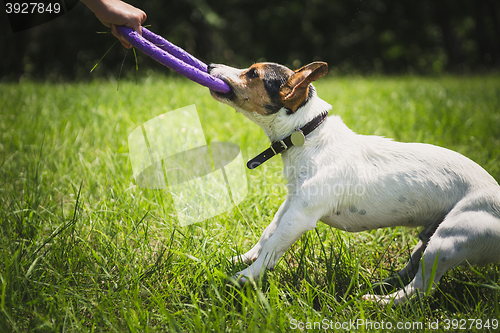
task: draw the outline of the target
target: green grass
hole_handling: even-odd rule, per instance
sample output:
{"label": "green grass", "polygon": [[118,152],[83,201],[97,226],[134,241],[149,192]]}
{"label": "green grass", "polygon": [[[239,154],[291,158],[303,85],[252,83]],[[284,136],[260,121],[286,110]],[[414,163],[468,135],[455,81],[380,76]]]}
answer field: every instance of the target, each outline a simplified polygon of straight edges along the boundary
{"label": "green grass", "polygon": [[[122,81],[117,92],[117,84],[103,81],[86,84],[1,84],[0,90],[0,332],[87,331],[130,332],[291,332],[294,322],[345,322],[360,320],[391,323],[395,329],[397,322],[422,323],[426,329],[432,322],[444,330],[445,320],[496,319],[500,317],[500,265],[458,268],[446,273],[433,295],[399,307],[382,308],[361,299],[369,284],[402,268],[417,241],[416,230],[397,228],[350,234],[322,225],[302,237],[271,271],[255,284],[239,289],[227,284],[227,278],[244,267],[227,260],[236,253],[246,251],[254,244],[285,196],[284,180],[277,176],[281,170],[281,161],[277,158],[253,171],[247,171],[249,194],[237,209],[213,219],[185,227],[178,225],[172,205],[157,203],[159,193],[135,187],[128,155],[127,136],[134,128],[157,115],[192,104],[196,104],[207,140],[231,142],[240,145],[245,161],[267,147],[267,139],[259,128],[231,109],[212,100],[206,89],[184,79],[154,77],[138,83]],[[380,135],[407,142],[414,141],[437,144],[468,155],[500,181],[500,77],[403,78],[325,78],[316,83],[319,95],[333,105],[332,113],[341,115],[348,126],[358,133]]]}

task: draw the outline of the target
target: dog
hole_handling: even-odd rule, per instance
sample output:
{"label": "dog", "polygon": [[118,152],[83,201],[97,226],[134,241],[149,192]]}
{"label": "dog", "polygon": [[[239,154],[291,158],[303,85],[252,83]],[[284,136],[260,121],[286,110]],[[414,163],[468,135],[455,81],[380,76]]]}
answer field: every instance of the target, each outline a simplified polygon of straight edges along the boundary
{"label": "dog", "polygon": [[257,63],[246,69],[238,69],[223,65],[212,64],[207,67],[210,74],[226,82],[232,88],[229,93],[210,92],[213,98],[232,107],[261,127],[272,143],[271,147],[248,163],[250,169],[280,153],[284,168],[283,174],[288,180],[286,198],[254,247],[249,251],[233,259],[251,265],[234,276],[243,284],[249,279],[256,279],[267,269],[273,268],[281,256],[306,232],[315,228],[318,220],[341,230],[353,232],[400,226],[422,228],[418,242],[406,267],[395,276],[393,280],[405,281],[402,288],[388,295],[365,294],[362,299],[388,304],[400,304],[434,286],[446,271],[458,265],[467,263],[480,265],[500,261],[500,187],[494,178],[475,162],[456,152],[429,144],[397,142],[383,137],[359,135],[348,128],[338,115],[327,117],[332,105],[319,98],[312,82],[327,74],[328,66],[325,62],[314,62],[294,71],[276,63]]}

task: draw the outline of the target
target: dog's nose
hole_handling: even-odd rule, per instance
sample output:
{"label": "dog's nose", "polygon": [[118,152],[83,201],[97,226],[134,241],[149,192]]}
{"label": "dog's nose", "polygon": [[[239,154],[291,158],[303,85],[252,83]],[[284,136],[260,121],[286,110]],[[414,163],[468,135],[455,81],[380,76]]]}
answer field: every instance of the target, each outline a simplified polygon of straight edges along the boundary
{"label": "dog's nose", "polygon": [[216,67],[216,66],[217,65],[212,63],[208,65],[207,69],[207,73],[210,74],[212,70]]}

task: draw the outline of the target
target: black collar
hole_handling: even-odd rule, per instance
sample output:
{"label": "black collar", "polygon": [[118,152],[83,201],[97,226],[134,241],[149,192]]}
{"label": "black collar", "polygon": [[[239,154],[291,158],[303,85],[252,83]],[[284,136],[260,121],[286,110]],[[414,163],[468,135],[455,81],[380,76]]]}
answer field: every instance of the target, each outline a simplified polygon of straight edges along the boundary
{"label": "black collar", "polygon": [[328,116],[328,111],[324,111],[323,113],[317,116],[303,127],[295,131],[287,137],[281,140],[273,142],[270,147],[261,153],[257,156],[247,162],[247,167],[250,169],[254,169],[274,156],[279,154],[285,151],[294,146],[302,146],[305,141],[305,137],[309,134],[321,124]]}

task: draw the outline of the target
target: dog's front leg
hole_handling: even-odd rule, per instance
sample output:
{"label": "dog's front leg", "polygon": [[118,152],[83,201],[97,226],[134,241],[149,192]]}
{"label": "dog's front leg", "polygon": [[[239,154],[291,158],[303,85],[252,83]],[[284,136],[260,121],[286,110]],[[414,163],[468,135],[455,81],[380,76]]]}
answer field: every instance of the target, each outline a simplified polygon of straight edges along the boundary
{"label": "dog's front leg", "polygon": [[292,244],[296,241],[307,231],[315,228],[318,217],[313,214],[309,214],[297,208],[298,205],[293,205],[291,202],[288,209],[283,214],[276,228],[272,234],[263,245],[260,255],[251,266],[236,274],[235,278],[241,283],[245,283],[247,278],[254,279],[258,278],[265,269],[272,269],[281,256],[290,248]]}
{"label": "dog's front leg", "polygon": [[272,221],[266,228],[262,234],[259,240],[253,247],[253,248],[246,253],[232,258],[233,262],[241,262],[249,264],[256,260],[260,253],[263,247],[266,242],[275,231],[279,224],[284,213],[288,210],[290,200],[288,196],[285,201],[281,205],[274,217]]}

